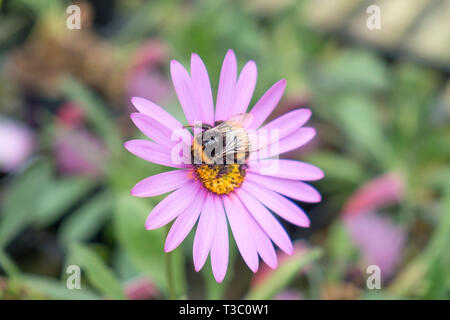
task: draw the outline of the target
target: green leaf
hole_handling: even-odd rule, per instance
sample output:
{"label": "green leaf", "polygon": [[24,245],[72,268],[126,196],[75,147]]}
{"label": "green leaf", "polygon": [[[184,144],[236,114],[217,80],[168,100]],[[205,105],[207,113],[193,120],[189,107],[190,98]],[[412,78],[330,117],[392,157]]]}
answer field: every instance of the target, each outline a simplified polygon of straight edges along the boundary
{"label": "green leaf", "polygon": [[110,192],[105,191],[96,196],[85,203],[68,217],[63,221],[58,232],[58,236],[62,243],[67,244],[74,242],[79,242],[90,239],[102,226],[109,216],[113,208],[113,199],[109,193]]}
{"label": "green leaf", "polygon": [[387,88],[389,84],[389,79],[387,69],[382,60],[375,55],[365,51],[348,50],[346,51],[341,51],[336,55],[331,56],[332,58],[319,68],[319,79],[321,88],[327,90],[338,92],[343,90],[376,91],[382,90]]}
{"label": "green leaf", "polygon": [[80,244],[73,244],[70,248],[70,259],[73,263],[79,265],[84,270],[89,281],[93,286],[109,298],[116,299],[125,299],[125,297],[122,286],[116,279],[113,272],[102,260],[96,253],[87,247]]}
{"label": "green leaf", "polygon": [[332,281],[342,279],[343,276],[348,267],[348,265],[352,263],[353,257],[357,256],[358,252],[353,244],[349,234],[347,230],[342,222],[336,222],[331,226],[327,240],[327,252],[329,255],[332,262],[329,267],[327,274],[328,278]]}
{"label": "green leaf", "polygon": [[253,287],[247,295],[246,299],[253,300],[271,299],[291,282],[298,274],[303,267],[309,263],[317,259],[322,255],[322,251],[317,248],[303,252],[296,253],[287,259],[276,269],[271,272],[263,282]]}
{"label": "green leaf", "polygon": [[51,224],[61,216],[68,209],[85,194],[91,190],[93,186],[93,182],[88,179],[76,177],[78,178],[65,178],[50,184],[38,201],[35,207],[35,215],[36,222],[39,227],[44,227]]}
{"label": "green leaf", "polygon": [[4,246],[22,230],[33,221],[35,212],[35,207],[41,197],[51,182],[51,168],[48,162],[44,161],[37,161],[18,176],[14,178],[5,195],[0,218],[0,249]]}
{"label": "green leaf", "polygon": [[107,112],[107,108],[99,97],[79,82],[73,78],[69,77],[62,82],[62,89],[66,96],[73,101],[78,102],[80,106],[86,114],[89,120],[97,131],[102,137],[104,141],[106,141],[109,150],[114,153],[120,152],[122,149],[122,145],[120,137],[114,125],[114,121],[111,115]]}
{"label": "green leaf", "polygon": [[[131,197],[127,192],[118,196],[114,219],[115,234],[119,243],[130,257],[138,269],[149,277],[160,289],[166,293],[168,288],[166,270],[166,259],[164,250],[165,234],[164,227],[156,230],[145,230],[145,221],[152,207],[144,205],[144,200]],[[177,249],[172,254],[172,263],[175,269],[174,274],[177,296],[181,296],[185,291],[184,268],[184,262],[181,250]]]}
{"label": "green leaf", "polygon": [[[441,204],[441,211],[440,218],[436,225],[435,229],[429,242],[423,253],[410,262],[392,282],[387,291],[394,296],[398,297],[406,295],[411,292],[422,292],[424,288],[424,281],[428,279],[428,285],[432,288],[437,286],[433,283],[433,279],[436,279],[436,269],[439,269],[442,262],[446,262],[445,271],[449,268],[448,262],[450,261],[448,250],[450,243],[450,238],[449,236],[450,230],[450,172],[444,174],[447,178],[446,183],[443,187],[443,196]],[[440,283],[437,287],[441,290]],[[441,278],[436,281],[442,281]]]}
{"label": "green leaf", "polygon": [[379,165],[383,168],[387,168],[392,160],[392,153],[391,146],[384,135],[381,121],[377,112],[376,107],[368,97],[356,95],[347,95],[342,97],[336,101],[334,108],[337,123],[341,129],[352,143],[348,145],[351,151],[355,151],[368,159],[374,158],[378,160]]}
{"label": "green leaf", "polygon": [[14,278],[19,276],[20,275],[20,271],[16,264],[14,262],[9,256],[7,253],[0,249],[0,268],[1,270],[2,268],[9,278]]}
{"label": "green leaf", "polygon": [[89,290],[84,288],[78,289],[68,289],[65,284],[60,281],[53,278],[46,277],[42,276],[30,275],[25,274],[20,277],[19,283],[30,290],[37,291],[41,293],[47,298],[53,299],[72,300],[87,300],[100,299],[102,298]]}
{"label": "green leaf", "polygon": [[367,174],[365,169],[356,161],[350,157],[329,152],[325,151],[320,151],[305,155],[305,160],[319,167],[324,171],[326,179],[333,179],[351,183],[358,184],[366,178]]}

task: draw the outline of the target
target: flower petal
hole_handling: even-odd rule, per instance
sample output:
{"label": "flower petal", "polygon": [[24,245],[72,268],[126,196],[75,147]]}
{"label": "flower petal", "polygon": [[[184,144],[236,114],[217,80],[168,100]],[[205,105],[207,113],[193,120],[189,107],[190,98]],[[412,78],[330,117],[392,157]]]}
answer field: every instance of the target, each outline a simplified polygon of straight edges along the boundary
{"label": "flower petal", "polygon": [[143,98],[137,97],[133,97],[131,100],[132,103],[138,111],[151,117],[157,120],[161,123],[166,125],[169,129],[174,130],[183,128],[182,124],[171,115],[163,109],[154,103],[150,101]]}
{"label": "flower petal", "polygon": [[302,146],[307,143],[315,136],[316,132],[314,128],[306,127],[302,127],[297,130],[291,134],[285,137],[278,141],[270,141],[270,145],[268,147],[264,148],[257,152],[250,154],[250,161],[257,159],[263,159],[273,157],[296,149]]}
{"label": "flower petal", "polygon": [[275,192],[265,188],[246,180],[241,186],[242,190],[243,189],[252,195],[263,204],[272,211],[276,213],[281,217],[286,220],[296,225],[304,227],[309,227],[310,224],[309,219],[302,209],[286,198]]}
{"label": "flower petal", "polygon": [[193,249],[193,257],[195,270],[198,272],[203,266],[206,261],[209,251],[210,251],[216,226],[215,212],[214,210],[215,208],[213,200],[214,195],[208,192],[201,214],[197,228],[194,240]]}
{"label": "flower petal", "polygon": [[141,181],[135,185],[131,191],[131,195],[138,197],[151,197],[166,193],[171,191],[180,187],[192,179],[192,170],[174,170],[172,171],[165,172],[151,176]]}
{"label": "flower petal", "polygon": [[254,129],[259,128],[275,108],[279,102],[283,94],[286,87],[286,80],[282,79],[276,83],[269,89],[266,92],[255,105],[250,112],[253,116],[253,120],[250,127]]}
{"label": "flower petal", "polygon": [[287,136],[295,131],[302,126],[307,122],[311,115],[311,111],[308,109],[296,109],[285,114],[275,119],[264,126],[260,129],[266,130],[270,133],[270,130],[279,130],[278,134],[279,140]]}
{"label": "flower petal", "polygon": [[244,67],[241,72],[234,90],[233,97],[233,101],[231,105],[231,111],[229,115],[233,116],[237,114],[245,113],[252,98],[257,79],[257,69],[256,65],[254,61],[249,61]]}
{"label": "flower petal", "polygon": [[177,142],[176,140],[172,140],[172,135],[173,131],[159,121],[141,113],[132,113],[130,116],[133,122],[140,131],[153,140],[157,143],[168,148],[172,145],[176,144]]}
{"label": "flower petal", "polygon": [[214,210],[216,217],[216,227],[210,253],[211,264],[212,268],[213,274],[217,282],[221,283],[223,280],[226,274],[228,263],[229,248],[228,231],[228,227],[222,201],[219,197],[214,197]]}
{"label": "flower petal", "polygon": [[239,200],[232,192],[230,195],[222,198],[230,226],[239,251],[244,260],[250,269],[255,273],[258,269],[259,262],[257,250],[248,227],[248,219],[245,218],[248,214]]}
{"label": "flower petal", "polygon": [[245,189],[240,188],[235,192],[247,208],[250,213],[258,223],[265,232],[279,248],[288,254],[292,254],[293,250],[293,246],[291,241],[288,235],[282,226],[272,214],[268,210],[268,209],[257,200],[249,193]]}
{"label": "flower petal", "polygon": [[283,179],[274,177],[264,176],[249,172],[246,176],[246,180],[251,181],[268,189],[282,194],[286,196],[300,201],[312,203],[321,202],[321,195],[316,189],[309,185],[300,181]]}
{"label": "flower petal", "polygon": [[165,147],[158,144],[154,142],[138,139],[125,142],[124,147],[131,153],[145,160],[158,164],[165,166],[177,168],[184,168],[187,166],[180,161],[180,163],[172,159],[170,150]]}
{"label": "flower petal", "polygon": [[183,213],[178,216],[172,226],[167,236],[164,248],[165,252],[169,252],[175,249],[187,236],[198,219],[199,216],[206,197],[206,193],[200,191],[199,196],[195,198],[189,207],[185,209]]}
{"label": "flower petal", "polygon": [[156,205],[148,217],[145,226],[148,230],[156,229],[166,224],[175,218],[191,205],[200,189],[199,183],[193,181],[186,184],[169,195]]}
{"label": "flower petal", "polygon": [[186,118],[189,124],[193,125],[197,121],[202,121],[201,116],[199,111],[196,107],[194,97],[192,96],[193,90],[193,85],[191,79],[189,75],[183,66],[176,60],[172,60],[170,66],[172,80],[177,96],[182,107]]}
{"label": "flower petal", "polygon": [[216,103],[215,121],[222,120],[226,120],[230,118],[231,110],[232,97],[236,85],[237,71],[237,63],[236,58],[234,52],[230,49],[227,53],[224,59],[222,66],[220,75],[218,91]]}
{"label": "flower petal", "polygon": [[194,92],[193,91],[193,96],[195,96],[196,104],[199,108],[199,112],[201,116],[202,123],[213,125],[214,123],[214,108],[213,103],[212,92],[209,78],[207,70],[202,60],[197,54],[193,53],[191,57],[191,74]]}
{"label": "flower petal", "polygon": [[323,171],[319,168],[315,166],[308,163],[303,162],[294,160],[278,159],[264,159],[266,160],[261,160],[250,163],[247,171],[255,173],[255,174],[272,176],[280,178],[297,180],[308,181],[312,181],[322,179],[324,175]]}
{"label": "flower petal", "polygon": [[272,243],[267,235],[256,222],[252,217],[249,217],[251,222],[248,224],[251,229],[252,234],[255,245],[259,254],[263,260],[270,268],[275,269],[278,265],[277,256],[274,248]]}

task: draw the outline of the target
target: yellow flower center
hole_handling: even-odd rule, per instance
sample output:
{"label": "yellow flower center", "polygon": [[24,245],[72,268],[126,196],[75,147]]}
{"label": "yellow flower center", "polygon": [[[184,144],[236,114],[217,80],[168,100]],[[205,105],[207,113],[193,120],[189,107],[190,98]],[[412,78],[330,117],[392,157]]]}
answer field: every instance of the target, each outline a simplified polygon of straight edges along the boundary
{"label": "yellow flower center", "polygon": [[197,177],[200,180],[204,187],[210,191],[219,195],[224,194],[228,194],[236,188],[240,186],[244,180],[245,172],[243,165],[236,164],[220,165],[213,165],[209,166],[204,164],[195,168]]}

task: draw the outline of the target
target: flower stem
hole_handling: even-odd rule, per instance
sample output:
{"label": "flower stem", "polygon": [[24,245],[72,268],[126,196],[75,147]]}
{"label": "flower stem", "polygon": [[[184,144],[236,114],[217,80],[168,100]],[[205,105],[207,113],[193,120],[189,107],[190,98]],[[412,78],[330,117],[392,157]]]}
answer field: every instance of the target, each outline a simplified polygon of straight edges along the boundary
{"label": "flower stem", "polygon": [[[166,266],[167,282],[168,286],[169,298],[172,300],[176,300],[176,294],[174,280],[173,273],[172,252],[168,252],[167,254],[166,252]],[[167,233],[169,232],[170,228],[168,225],[167,229]]]}

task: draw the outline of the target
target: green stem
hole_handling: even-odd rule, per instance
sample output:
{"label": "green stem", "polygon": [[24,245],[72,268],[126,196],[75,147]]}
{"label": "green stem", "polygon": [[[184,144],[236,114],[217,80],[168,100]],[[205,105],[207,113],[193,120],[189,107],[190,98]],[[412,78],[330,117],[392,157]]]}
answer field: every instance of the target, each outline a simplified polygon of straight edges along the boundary
{"label": "green stem", "polygon": [[[173,262],[172,256],[172,252],[168,252],[170,253],[166,253],[166,266],[167,282],[168,286],[169,298],[172,300],[176,300],[176,294],[174,281],[173,270],[173,265],[172,260]],[[170,229],[170,225],[167,229],[167,233]]]}

